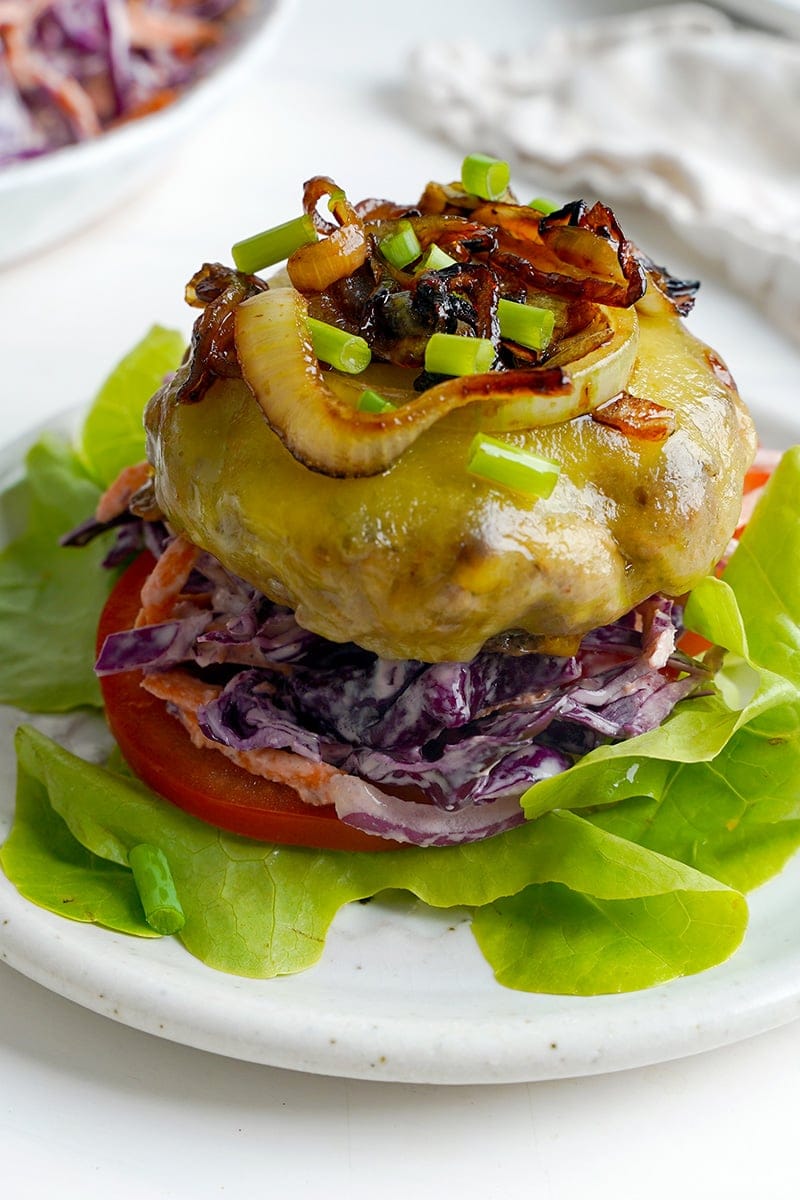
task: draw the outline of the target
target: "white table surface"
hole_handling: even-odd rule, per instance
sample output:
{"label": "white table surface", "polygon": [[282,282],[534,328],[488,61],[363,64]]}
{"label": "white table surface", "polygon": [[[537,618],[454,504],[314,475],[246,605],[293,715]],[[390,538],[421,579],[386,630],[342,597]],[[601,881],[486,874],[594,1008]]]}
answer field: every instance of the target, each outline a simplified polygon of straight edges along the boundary
{"label": "white table surface", "polygon": [[[800,1108],[800,1023],[689,1059],[611,1075],[528,1085],[447,1088],[318,1078],[229,1060],[150,1037],[83,1010],[3,966],[0,970],[0,1193],[10,1199],[95,1200],[325,1195],[328,1200],[452,1196],[464,1200],[674,1197],[797,1197],[796,1115]],[[196,133],[157,184],[72,241],[0,275],[3,438],[88,398],[106,370],[155,320],[189,329],[191,314],[182,304],[182,285],[202,259],[228,259],[231,241],[296,212],[301,181],[314,173],[332,174],[354,197],[376,193],[411,200],[424,180],[457,176],[460,154],[417,131],[403,112],[402,75],[406,50],[421,38],[474,36],[495,47],[532,43],[542,26],[591,12],[631,9],[632,2],[496,0],[490,5],[410,1],[394,6],[350,0],[331,6],[306,1],[296,7],[277,55],[239,98]],[[704,263],[705,287],[693,327],[725,354],[745,395],[757,401],[797,386],[800,352],[760,325],[743,298],[729,295]],[[693,266],[685,250],[642,213],[620,209],[626,228],[679,273]]]}

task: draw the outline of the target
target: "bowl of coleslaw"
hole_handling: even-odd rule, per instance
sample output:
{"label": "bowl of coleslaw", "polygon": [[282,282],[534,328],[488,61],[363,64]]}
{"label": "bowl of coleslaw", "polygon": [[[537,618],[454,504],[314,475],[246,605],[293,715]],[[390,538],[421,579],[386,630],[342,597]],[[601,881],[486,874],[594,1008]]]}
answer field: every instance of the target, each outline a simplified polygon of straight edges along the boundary
{"label": "bowl of coleslaw", "polygon": [[266,59],[279,33],[289,0],[195,0],[180,4],[135,0],[10,0],[0,5],[0,266],[9,266],[83,228],[155,177],[186,134],[211,112]]}

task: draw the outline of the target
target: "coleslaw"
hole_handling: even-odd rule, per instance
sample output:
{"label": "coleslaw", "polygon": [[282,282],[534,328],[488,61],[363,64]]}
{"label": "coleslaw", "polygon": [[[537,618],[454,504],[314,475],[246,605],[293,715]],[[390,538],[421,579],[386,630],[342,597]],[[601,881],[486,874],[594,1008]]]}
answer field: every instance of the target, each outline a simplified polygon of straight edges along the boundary
{"label": "coleslaw", "polygon": [[97,136],[107,130],[170,104],[215,62],[225,41],[236,35],[236,24],[248,8],[239,0],[73,0],[0,0],[0,166],[12,164]]}

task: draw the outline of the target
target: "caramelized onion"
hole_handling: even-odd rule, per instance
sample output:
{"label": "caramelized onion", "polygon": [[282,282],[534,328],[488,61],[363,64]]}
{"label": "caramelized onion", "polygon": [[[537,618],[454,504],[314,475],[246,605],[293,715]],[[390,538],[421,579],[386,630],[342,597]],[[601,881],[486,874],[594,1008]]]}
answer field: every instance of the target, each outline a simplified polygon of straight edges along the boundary
{"label": "caramelized onion", "polygon": [[542,213],[525,205],[514,204],[503,201],[481,202],[481,206],[472,211],[471,218],[488,226],[496,226],[508,234],[525,241],[541,242],[539,230],[542,219]]}
{"label": "caramelized onion", "polygon": [[[378,250],[379,244],[396,230],[399,219],[410,221],[423,254],[434,244],[466,269],[480,268],[494,276],[494,296],[552,308],[557,316],[553,339],[544,352],[530,352],[494,337],[501,363],[510,368],[537,366],[554,357],[560,363],[599,344],[598,325],[593,319],[597,306],[629,307],[644,293],[645,274],[634,247],[626,240],[609,208],[577,201],[547,216],[508,197],[492,203],[467,195],[459,185],[429,184],[416,209],[382,200],[363,200],[352,207],[332,179],[319,175],[305,184],[303,204],[323,238],[319,243],[299,249],[288,262],[288,274],[295,287],[309,298],[311,314],[366,337],[375,355],[397,365],[420,365],[426,340],[432,332],[476,327],[476,316],[455,311],[474,303],[471,288],[462,296],[464,278],[447,283],[448,297],[429,312],[419,291],[421,271],[393,267]],[[584,347],[559,344],[584,330]],[[424,272],[435,281],[447,271]],[[332,219],[323,215],[325,199]]]}
{"label": "caramelized onion", "polygon": [[640,310],[652,315],[673,312],[686,317],[692,310],[700,283],[696,280],[682,280],[670,274],[665,267],[656,265],[653,261],[639,252],[639,256],[646,271],[648,284],[646,292],[639,304]]}
{"label": "caramelized onion", "polygon": [[417,205],[421,212],[429,214],[441,214],[451,210],[473,211],[484,203],[482,199],[465,191],[462,184],[458,182],[447,184],[431,181],[426,186]]}
{"label": "caramelized onion", "polygon": [[613,335],[611,324],[599,306],[592,306],[592,317],[571,333],[560,337],[556,343],[556,349],[548,354],[547,365],[564,365],[583,357],[605,345],[610,341]]}
{"label": "caramelized onion", "polygon": [[675,428],[675,414],[672,410],[651,400],[622,391],[620,395],[593,411],[592,416],[595,421],[615,429],[629,437],[650,441],[663,441],[673,433]]}
{"label": "caramelized onion", "polygon": [[[350,205],[341,189],[329,177],[317,176],[306,183],[304,193],[304,209],[311,215],[317,229],[325,235],[319,241],[302,246],[291,255],[287,263],[287,271],[294,287],[303,292],[319,292],[356,271],[366,260],[368,253],[368,241],[363,222],[355,209]],[[322,218],[317,210],[319,202],[328,196],[329,207],[338,224],[334,224]]]}
{"label": "caramelized onion", "polygon": [[386,199],[370,197],[363,200],[354,205],[354,209],[359,217],[365,221],[397,220],[419,216],[421,212],[415,206],[403,205]]}
{"label": "caramelized onion", "polygon": [[576,201],[545,217],[528,206],[499,202],[483,205],[471,212],[471,220],[496,228],[500,252],[493,257],[493,266],[507,279],[515,279],[522,286],[611,306],[628,307],[644,294],[647,279],[634,247],[624,236],[611,210],[600,204],[588,208],[582,201]]}
{"label": "caramelized onion", "polygon": [[[637,302],[644,294],[647,282],[646,274],[635,247],[625,237],[611,209],[598,202],[588,209],[583,201],[576,201],[543,218],[540,224],[540,235],[543,243],[563,261],[580,270],[585,270],[595,279],[609,278],[619,288],[620,298],[615,302],[627,306]],[[616,301],[595,296],[600,303],[612,304]]]}
{"label": "caramelized onion", "polygon": [[205,310],[194,324],[188,353],[176,376],[175,398],[182,403],[199,402],[215,379],[238,375],[239,369],[234,342],[234,315],[239,304],[251,296],[266,291],[268,285],[259,278],[216,263],[206,263],[192,278],[186,286],[185,294],[188,304]]}
{"label": "caramelized onion", "polygon": [[436,332],[456,333],[460,331],[491,340],[497,345],[499,338],[497,311],[498,291],[495,279],[490,269],[481,263],[455,264],[444,270],[424,273],[411,282],[407,290],[376,289],[365,308],[361,327],[374,352],[384,360],[402,366],[422,366],[429,337]]}
{"label": "caramelized onion", "polygon": [[569,364],[569,373],[560,367],[505,371],[446,380],[392,411],[375,414],[359,411],[333,391],[312,352],[306,323],[307,307],[304,297],[290,289],[273,289],[240,306],[236,316],[236,346],[243,376],[271,426],[295,458],[313,470],[332,476],[367,476],[385,471],[424,431],[449,412],[476,402],[482,406],[482,427],[491,430],[523,429],[564,421],[590,411],[623,390],[637,354],[638,326],[634,310],[608,311],[605,315],[613,332],[608,344]]}

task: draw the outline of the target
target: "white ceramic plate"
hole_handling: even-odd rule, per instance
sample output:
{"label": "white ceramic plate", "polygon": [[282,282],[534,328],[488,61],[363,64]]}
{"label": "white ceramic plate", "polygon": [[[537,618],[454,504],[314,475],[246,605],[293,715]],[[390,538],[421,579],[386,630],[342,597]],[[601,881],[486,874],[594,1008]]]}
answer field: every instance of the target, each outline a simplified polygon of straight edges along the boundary
{"label": "white ceramic plate", "polygon": [[[334,923],[321,964],[301,975],[265,982],[215,973],[190,956],[175,939],[138,940],[63,919],[26,902],[0,874],[0,959],[49,989],[103,1015],[158,1036],[239,1059],[323,1074],[424,1083],[520,1082],[606,1072],[668,1060],[723,1045],[800,1017],[800,855],[781,875],[751,897],[751,924],[743,946],[729,962],[702,974],[650,990],[619,996],[576,998],[527,995],[499,987],[473,941],[466,914],[456,909],[438,913],[414,901],[349,906]],[[10,736],[20,714],[0,708],[0,842],[4,839],[12,817],[14,767]],[[95,736],[81,718],[43,718],[35,723],[81,752]],[[0,487],[6,486],[19,468],[24,442],[0,453]],[[788,443],[794,432],[778,420],[761,426],[774,444]]]}

